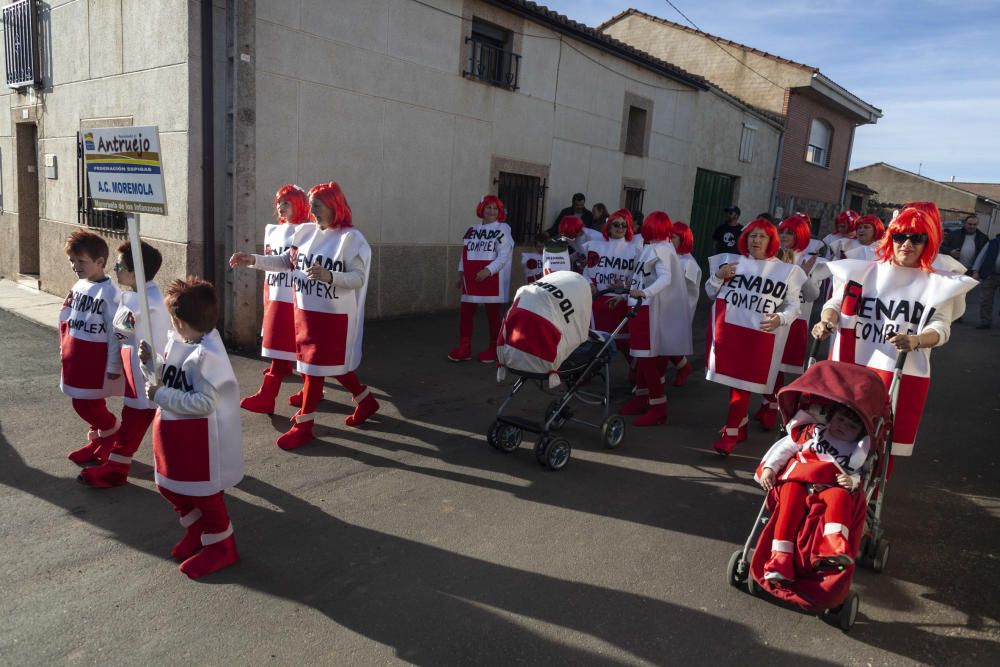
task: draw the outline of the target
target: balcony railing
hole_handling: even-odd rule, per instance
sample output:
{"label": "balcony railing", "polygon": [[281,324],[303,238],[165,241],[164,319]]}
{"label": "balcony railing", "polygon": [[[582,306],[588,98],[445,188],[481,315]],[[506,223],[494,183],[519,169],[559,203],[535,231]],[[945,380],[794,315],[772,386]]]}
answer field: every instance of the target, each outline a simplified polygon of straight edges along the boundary
{"label": "balcony railing", "polygon": [[465,39],[468,49],[467,69],[462,74],[467,77],[479,80],[501,87],[517,90],[518,86],[519,67],[521,56],[482,39],[473,34]]}
{"label": "balcony railing", "polygon": [[2,17],[4,28],[4,42],[6,73],[6,83],[9,88],[18,89],[34,86],[40,86],[42,82],[38,44],[38,27],[35,0],[18,0],[2,8]]}

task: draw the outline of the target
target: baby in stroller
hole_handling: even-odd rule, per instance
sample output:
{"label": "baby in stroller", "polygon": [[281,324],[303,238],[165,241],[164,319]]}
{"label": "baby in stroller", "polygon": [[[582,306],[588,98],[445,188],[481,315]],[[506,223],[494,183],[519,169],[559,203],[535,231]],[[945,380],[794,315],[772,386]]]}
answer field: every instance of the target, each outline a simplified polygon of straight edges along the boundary
{"label": "baby in stroller", "polygon": [[860,487],[862,470],[872,446],[861,417],[849,407],[840,403],[831,403],[822,412],[799,410],[787,426],[788,434],[773,445],[764,456],[755,477],[766,492],[776,488],[777,508],[771,519],[774,524],[770,557],[763,566],[764,580],[780,585],[792,584],[795,580],[794,549],[799,531],[808,509],[807,498],[811,493],[824,504],[822,540],[812,551],[810,562],[813,569],[841,569],[854,563],[849,540],[855,503],[852,494]]}

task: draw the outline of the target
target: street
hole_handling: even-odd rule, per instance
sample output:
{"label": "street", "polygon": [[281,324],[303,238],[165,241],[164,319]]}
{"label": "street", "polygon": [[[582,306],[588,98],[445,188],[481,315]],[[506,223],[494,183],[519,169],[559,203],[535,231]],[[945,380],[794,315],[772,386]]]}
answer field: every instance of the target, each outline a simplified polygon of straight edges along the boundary
{"label": "street", "polygon": [[[598,432],[571,424],[563,432],[574,446],[568,467],[555,473],[537,465],[528,436],[519,450],[508,456],[489,447],[483,437],[507,388],[496,384],[494,368],[477,363],[451,364],[444,359],[458,328],[455,313],[367,323],[360,379],[371,386],[383,409],[360,430],[342,424],[353,407],[346,392],[329,379],[317,424],[317,442],[290,453],[273,446],[294,411],[284,401],[299,385],[286,379],[274,417],[243,412],[246,477],[227,497],[242,562],[196,582],[179,573],[168,552],[182,532],[168,503],[155,492],[149,436],[139,451],[127,486],[96,491],[75,481],[79,470],[65,455],[82,443],[86,429],[58,389],[59,364],[56,332],[0,311],[0,503],[2,535],[0,665],[167,665],[500,664],[905,664],[1000,665],[1000,466],[995,433],[1000,420],[1000,332],[956,323],[950,344],[933,353],[933,381],[914,457],[897,461],[882,513],[893,550],[884,574],[859,569],[853,583],[861,598],[858,622],[849,634],[830,624],[726,585],[726,561],[746,538],[763,496],[751,473],[775,435],[751,423],[751,438],[725,460],[710,450],[724,418],[728,391],[695,373],[685,388],[668,387],[668,425],[628,431],[620,450],[604,450]],[[255,390],[265,363],[255,356],[231,356],[244,395]],[[516,403],[538,418],[550,399],[527,389]],[[627,396],[624,362],[615,359],[616,408]]]}

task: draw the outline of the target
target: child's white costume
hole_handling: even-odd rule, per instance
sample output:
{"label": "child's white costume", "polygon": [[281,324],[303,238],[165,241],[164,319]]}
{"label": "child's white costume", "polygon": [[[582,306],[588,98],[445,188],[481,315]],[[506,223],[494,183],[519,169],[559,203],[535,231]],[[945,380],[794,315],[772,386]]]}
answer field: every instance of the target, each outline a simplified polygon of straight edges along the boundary
{"label": "child's white costume", "polygon": [[[261,335],[262,339],[261,355],[267,358],[294,361],[296,357],[294,319],[293,310],[294,292],[291,274],[285,271],[267,271],[264,278],[264,309]],[[265,229],[265,240],[264,254],[270,256],[280,256],[292,247],[298,224],[283,223],[267,225]]]}
{"label": "child's white costume", "polygon": [[524,284],[529,284],[540,278],[543,274],[543,258],[542,253],[526,252],[521,254],[521,263],[524,279]]}
{"label": "child's white costume", "polygon": [[[156,410],[157,404],[147,398],[144,389],[146,380],[141,369],[138,351],[138,337],[142,330],[141,325],[142,312],[138,293],[134,291],[121,291],[119,305],[113,320],[115,333],[120,343],[120,351],[124,380],[124,405],[130,408],[140,410]],[[165,351],[167,342],[173,330],[161,291],[154,281],[149,281],[146,285],[146,295],[150,318],[150,329],[153,339],[150,343],[154,353],[161,354]]]}
{"label": "child's white costume", "polygon": [[775,442],[765,454],[755,473],[755,481],[759,481],[764,468],[770,468],[776,472],[778,480],[822,484],[833,486],[837,484],[836,478],[841,473],[851,477],[855,487],[860,484],[862,467],[866,461],[871,448],[871,440],[866,434],[858,441],[847,441],[834,438],[828,433],[827,426],[810,413],[800,410],[787,424],[788,435]]}
{"label": "child's white costume", "polygon": [[98,282],[82,279],[76,282],[67,296],[59,313],[59,327],[62,368],[60,378],[60,390],[71,398],[89,400],[121,395],[123,387],[122,379],[108,379],[107,374],[120,374],[122,370],[118,339],[114,334],[114,320],[120,292],[118,288],[108,277]]}

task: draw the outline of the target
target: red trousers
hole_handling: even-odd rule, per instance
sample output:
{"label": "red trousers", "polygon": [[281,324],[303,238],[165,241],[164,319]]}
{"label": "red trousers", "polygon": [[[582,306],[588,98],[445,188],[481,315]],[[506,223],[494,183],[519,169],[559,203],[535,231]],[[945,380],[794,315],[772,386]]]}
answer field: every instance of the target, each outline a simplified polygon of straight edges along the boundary
{"label": "red trousers", "polygon": [[158,485],[157,489],[162,496],[173,505],[175,511],[181,519],[196,509],[201,511],[202,533],[214,534],[221,533],[227,530],[230,524],[229,516],[224,501],[224,495],[221,491],[208,496],[190,496],[177,493]]}
{"label": "red trousers", "polygon": [[112,453],[127,457],[132,457],[139,447],[146,433],[156,414],[156,409],[140,409],[124,406],[121,419],[121,426],[116,435],[116,441]]}
{"label": "red trousers", "polygon": [[[773,540],[795,543],[807,509],[806,503],[807,491],[806,484],[799,482],[784,482],[778,485],[779,511],[774,519],[775,525]],[[842,487],[834,486],[822,490],[818,494],[825,504],[824,520],[827,526],[833,524],[849,527],[852,516],[852,504],[849,492]],[[789,551],[795,550],[792,546]]]}
{"label": "red trousers", "polygon": [[[322,397],[325,377],[321,376],[304,375],[303,399],[301,414],[306,415],[314,413]],[[359,396],[365,389],[354,372],[350,372],[334,378],[346,389],[351,392],[352,396]]]}
{"label": "red trousers", "polygon": [[668,362],[667,357],[636,357],[636,364],[637,388],[648,390],[649,400],[654,404],[661,402],[653,399],[661,399],[665,397],[662,378]]}
{"label": "red trousers", "polygon": [[[499,334],[504,312],[504,303],[484,303],[489,327],[489,336],[490,344],[494,346]],[[473,336],[474,326],[474,317],[478,303],[462,302],[460,308],[460,318],[459,331],[461,339],[469,339]]]}
{"label": "red trousers", "polygon": [[72,401],[72,407],[76,412],[89,426],[92,431],[104,431],[110,429],[115,426],[116,420],[115,415],[107,409],[105,398],[95,399],[80,399],[74,398]]}
{"label": "red trousers", "polygon": [[270,368],[268,372],[274,376],[283,377],[292,373],[294,369],[294,362],[289,360],[279,359],[272,359]]}

